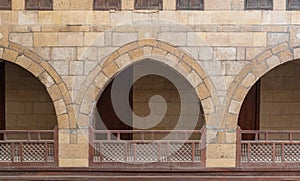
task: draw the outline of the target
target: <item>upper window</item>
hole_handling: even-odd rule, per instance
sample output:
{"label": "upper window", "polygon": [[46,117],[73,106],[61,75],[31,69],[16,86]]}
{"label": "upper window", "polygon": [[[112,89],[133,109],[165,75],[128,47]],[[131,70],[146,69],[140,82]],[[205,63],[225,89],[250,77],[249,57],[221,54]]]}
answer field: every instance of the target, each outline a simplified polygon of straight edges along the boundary
{"label": "upper window", "polygon": [[26,0],[25,3],[25,9],[28,10],[52,10],[53,8],[53,1],[51,0]]}
{"label": "upper window", "polygon": [[177,10],[202,10],[204,9],[203,0],[177,0]]}
{"label": "upper window", "polygon": [[163,9],[163,5],[162,0],[135,0],[135,9],[140,9],[149,10],[147,9],[154,10],[161,10]]}
{"label": "upper window", "polygon": [[287,9],[290,10],[300,10],[300,0],[287,0]]}
{"label": "upper window", "polygon": [[93,5],[94,10],[120,10],[121,8],[121,0],[94,0]]}
{"label": "upper window", "polygon": [[11,10],[11,0],[0,0],[0,10]]}
{"label": "upper window", "polygon": [[272,10],[273,8],[273,0],[245,0],[245,9],[250,10]]}

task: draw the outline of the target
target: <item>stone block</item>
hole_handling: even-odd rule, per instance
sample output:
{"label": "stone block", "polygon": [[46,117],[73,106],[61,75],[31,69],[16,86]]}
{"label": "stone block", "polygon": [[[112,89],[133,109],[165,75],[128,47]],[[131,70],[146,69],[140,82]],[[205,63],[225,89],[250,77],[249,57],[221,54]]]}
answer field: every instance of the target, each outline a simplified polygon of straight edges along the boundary
{"label": "stone block", "polygon": [[278,1],[274,1],[273,4],[273,10],[278,11],[282,11],[286,10],[286,0],[276,0]]}
{"label": "stone block", "polygon": [[38,15],[37,11],[18,11],[19,14],[18,19],[18,24],[21,25],[30,25],[37,24],[37,15]]}
{"label": "stone block", "polygon": [[287,33],[268,33],[268,47],[271,47],[279,44],[284,43],[289,41],[289,34]]}
{"label": "stone block", "polygon": [[215,48],[214,51],[214,59],[217,60],[236,60],[237,51],[236,48]]}
{"label": "stone block", "polygon": [[35,62],[32,62],[30,66],[28,68],[29,71],[36,77],[40,76],[41,74],[44,70],[40,65]]}
{"label": "stone block", "polygon": [[77,60],[88,61],[97,61],[97,57],[98,51],[96,47],[87,47],[81,48],[82,47],[78,48],[77,49]]}
{"label": "stone block", "polygon": [[236,165],[236,160],[234,159],[206,159],[206,167],[210,168],[211,166],[211,168],[215,167],[213,168],[220,167],[218,168],[223,167],[235,167]]}
{"label": "stone block", "polygon": [[91,33],[84,33],[84,46],[104,46],[104,32],[93,32]]}
{"label": "stone block", "polygon": [[60,11],[39,11],[38,14],[38,23],[44,25],[57,25],[62,24],[62,20],[63,18]]}
{"label": "stone block", "polygon": [[[110,12],[108,11],[86,11],[86,24],[93,25],[91,24],[104,25],[109,25],[110,23]],[[127,0],[126,1],[127,3]],[[123,5],[122,6],[123,8]]]}
{"label": "stone block", "polygon": [[59,75],[69,75],[69,61],[52,61],[48,63],[53,66],[52,67],[56,70]]}
{"label": "stone block", "polygon": [[25,1],[23,0],[13,0],[11,1],[12,9],[13,10],[24,10],[25,8]]}
{"label": "stone block", "polygon": [[[59,33],[59,46],[83,46],[83,33],[79,32],[68,32],[66,33],[63,32]],[[75,19],[79,19],[81,18],[77,18]],[[78,16],[77,14],[76,16]]]}
{"label": "stone block", "polygon": [[66,106],[63,100],[61,99],[59,100],[54,102],[54,106],[56,111],[56,114],[59,115],[66,114],[67,112]]}
{"label": "stone block", "polygon": [[32,62],[32,60],[24,56],[21,56],[17,58],[16,63],[17,64],[26,69],[28,69],[29,65],[30,66]]}
{"label": "stone block", "polygon": [[18,52],[8,49],[5,49],[3,55],[3,59],[11,62],[15,62],[18,55]]}
{"label": "stone block", "polygon": [[[64,24],[69,25],[81,25],[85,24],[86,16],[85,11],[61,11],[62,21]],[[75,17],[81,17],[79,18],[73,18]]]}
{"label": "stone block", "polygon": [[58,86],[56,85],[52,85],[51,87],[47,88],[47,90],[49,94],[52,99],[52,101],[56,101],[62,98],[62,95]]}
{"label": "stone block", "polygon": [[34,33],[34,46],[38,47],[51,46],[57,46],[58,44],[58,33]]}
{"label": "stone block", "polygon": [[21,45],[24,46],[33,46],[33,34],[31,33],[10,33],[9,38],[10,41]]}
{"label": "stone block", "polygon": [[234,100],[232,100],[229,107],[229,113],[235,114],[239,114],[241,107],[242,103]]}
{"label": "stone block", "polygon": [[158,40],[159,40],[169,43],[173,45],[180,46],[186,46],[187,44],[187,33],[183,32],[163,32],[158,34]]}
{"label": "stone block", "polygon": [[262,14],[262,24],[267,24],[278,25],[289,24],[291,19],[289,11],[263,11]]}
{"label": "stone block", "polygon": [[67,47],[63,48],[62,47],[58,47],[56,48],[52,48],[51,55],[51,59],[55,61],[69,61],[76,60],[77,56],[76,58],[76,48]]}
{"label": "stone block", "polygon": [[226,0],[222,1],[214,0],[205,0],[204,3],[205,10],[231,10],[231,8],[232,0]]}
{"label": "stone block", "polygon": [[70,75],[83,75],[83,71],[84,63],[83,61],[71,61],[70,64]]}
{"label": "stone block", "polygon": [[107,77],[112,77],[117,73],[119,69],[117,65],[118,64],[112,63],[109,64],[109,65],[103,68],[103,72],[106,76],[107,74]]}
{"label": "stone block", "polygon": [[112,34],[112,45],[115,46],[122,46],[128,43],[133,42],[138,40],[138,36],[137,33],[117,33],[117,32]]}
{"label": "stone block", "polygon": [[54,80],[52,78],[47,72],[43,72],[39,77],[40,81],[47,87],[45,88],[49,87],[54,84]]}

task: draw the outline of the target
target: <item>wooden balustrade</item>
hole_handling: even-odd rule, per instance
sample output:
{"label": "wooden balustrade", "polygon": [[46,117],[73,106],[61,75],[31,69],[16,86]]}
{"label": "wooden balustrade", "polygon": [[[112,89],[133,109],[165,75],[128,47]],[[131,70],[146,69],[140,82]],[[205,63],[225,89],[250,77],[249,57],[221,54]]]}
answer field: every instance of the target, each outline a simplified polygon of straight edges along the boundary
{"label": "wooden balustrade", "polygon": [[280,167],[281,166],[285,167],[300,166],[300,131],[288,131],[266,130],[241,130],[239,127],[237,130],[237,167],[268,166]]}
{"label": "wooden balustrade", "polygon": [[0,166],[4,167],[7,166],[24,166],[28,167],[37,166],[58,166],[58,134],[57,127],[53,130],[1,130],[0,133],[2,139],[0,141]]}
{"label": "wooden balustrade", "polygon": [[[105,163],[115,163],[138,164],[136,163],[144,164],[153,163],[151,164],[160,163],[158,164],[167,163],[180,163],[181,165],[184,163],[194,163],[198,166],[204,166],[205,162],[205,129],[204,127],[200,130],[127,130],[108,130],[106,131],[90,129],[90,165],[94,166],[101,165]],[[124,134],[131,134],[133,139],[129,140],[121,140]]]}

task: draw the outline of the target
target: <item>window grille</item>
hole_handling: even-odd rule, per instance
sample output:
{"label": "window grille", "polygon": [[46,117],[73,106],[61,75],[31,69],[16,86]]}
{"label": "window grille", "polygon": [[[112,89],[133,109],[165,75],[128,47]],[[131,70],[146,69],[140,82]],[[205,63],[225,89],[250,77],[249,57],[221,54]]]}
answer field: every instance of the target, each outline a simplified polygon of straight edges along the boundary
{"label": "window grille", "polygon": [[25,9],[28,10],[52,10],[53,8],[53,0],[26,0],[25,3]]}
{"label": "window grille", "polygon": [[300,10],[300,0],[287,0],[287,10]]}
{"label": "window grille", "polygon": [[0,0],[0,10],[11,10],[11,0]]}
{"label": "window grille", "polygon": [[273,8],[273,0],[245,0],[245,9],[248,10],[272,10]]}
{"label": "window grille", "polygon": [[121,10],[121,0],[94,0],[93,7],[94,10]]}
{"label": "window grille", "polygon": [[203,0],[177,0],[177,10],[202,10],[204,9]]}
{"label": "window grille", "polygon": [[135,0],[135,9],[150,10],[162,10],[163,8],[163,4],[162,0]]}

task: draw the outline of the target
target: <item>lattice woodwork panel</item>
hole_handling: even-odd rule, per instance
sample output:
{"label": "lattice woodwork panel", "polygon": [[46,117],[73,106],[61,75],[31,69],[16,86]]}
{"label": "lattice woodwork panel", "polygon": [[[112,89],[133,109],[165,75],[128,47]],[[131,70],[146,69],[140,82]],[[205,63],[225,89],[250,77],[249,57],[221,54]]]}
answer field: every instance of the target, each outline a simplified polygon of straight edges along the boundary
{"label": "lattice woodwork panel", "polygon": [[250,158],[249,162],[272,162],[273,144],[263,143],[253,143],[251,144],[250,145]]}
{"label": "lattice woodwork panel", "polygon": [[146,144],[140,143],[142,144],[136,144],[136,162],[157,162],[159,158],[158,148],[158,144]]}
{"label": "lattice woodwork panel", "polygon": [[185,144],[177,143],[171,143],[170,146],[170,151],[171,155],[169,156],[169,160],[172,162],[191,162],[192,160],[192,144],[190,143],[183,143]]}
{"label": "lattice woodwork panel", "polygon": [[124,162],[126,161],[125,148],[125,143],[102,143],[101,148],[101,150],[99,149],[103,155],[103,162]]}
{"label": "lattice woodwork panel", "polygon": [[55,152],[54,144],[53,143],[49,143],[48,146],[48,162],[53,162],[55,161],[54,157],[55,157],[54,151]]}
{"label": "lattice woodwork panel", "polygon": [[285,144],[284,147],[284,156],[285,162],[300,162],[300,144]]}
{"label": "lattice woodwork panel", "polygon": [[12,153],[11,144],[5,143],[7,144],[3,143],[5,144],[0,144],[0,162],[11,162],[12,160]]}
{"label": "lattice woodwork panel", "polygon": [[248,144],[242,144],[241,147],[241,162],[247,162],[248,160]]}
{"label": "lattice woodwork panel", "polygon": [[194,159],[196,159],[193,161],[200,162],[201,160],[201,144],[200,143],[196,143],[195,146],[195,155]]}
{"label": "lattice woodwork panel", "polygon": [[27,144],[23,144],[23,161],[26,162],[45,162],[45,144],[41,143],[29,143]]}

